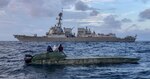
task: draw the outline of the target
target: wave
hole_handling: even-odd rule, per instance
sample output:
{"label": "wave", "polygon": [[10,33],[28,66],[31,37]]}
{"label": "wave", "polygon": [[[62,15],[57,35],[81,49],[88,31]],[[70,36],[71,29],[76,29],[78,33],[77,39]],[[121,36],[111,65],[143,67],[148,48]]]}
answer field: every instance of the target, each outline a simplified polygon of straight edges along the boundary
{"label": "wave", "polygon": [[146,49],[148,50],[139,50],[135,52],[139,53],[150,53],[150,49]]}

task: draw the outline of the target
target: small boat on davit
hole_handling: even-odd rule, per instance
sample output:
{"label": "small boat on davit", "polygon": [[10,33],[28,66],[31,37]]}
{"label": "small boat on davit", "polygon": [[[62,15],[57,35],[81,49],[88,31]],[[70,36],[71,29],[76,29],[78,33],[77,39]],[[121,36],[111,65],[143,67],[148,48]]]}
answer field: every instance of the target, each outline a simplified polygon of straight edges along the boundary
{"label": "small boat on davit", "polygon": [[67,57],[63,52],[52,52],[50,53],[43,53],[32,56],[30,55],[25,55],[25,58],[24,59],[26,64],[31,65],[87,65],[102,64],[115,64],[130,63],[139,63],[137,62],[141,59],[140,58],[126,57],[116,56],[118,57],[113,56],[109,56],[93,57],[85,57],[79,58],[81,57],[71,58]]}

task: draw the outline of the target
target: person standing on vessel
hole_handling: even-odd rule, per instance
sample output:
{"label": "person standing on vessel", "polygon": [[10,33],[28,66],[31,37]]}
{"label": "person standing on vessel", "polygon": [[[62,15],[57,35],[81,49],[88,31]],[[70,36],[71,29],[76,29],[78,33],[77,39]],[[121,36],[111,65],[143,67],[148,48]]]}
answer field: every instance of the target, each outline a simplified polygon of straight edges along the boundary
{"label": "person standing on vessel", "polygon": [[63,48],[61,44],[60,44],[58,48],[59,52],[63,52]]}
{"label": "person standing on vessel", "polygon": [[61,52],[61,55],[62,53],[64,57],[67,57],[63,50],[65,49],[63,47],[61,43],[58,48],[59,52]]}
{"label": "person standing on vessel", "polygon": [[52,46],[48,46],[47,49],[48,54],[49,52],[53,52],[52,48],[50,47]]}

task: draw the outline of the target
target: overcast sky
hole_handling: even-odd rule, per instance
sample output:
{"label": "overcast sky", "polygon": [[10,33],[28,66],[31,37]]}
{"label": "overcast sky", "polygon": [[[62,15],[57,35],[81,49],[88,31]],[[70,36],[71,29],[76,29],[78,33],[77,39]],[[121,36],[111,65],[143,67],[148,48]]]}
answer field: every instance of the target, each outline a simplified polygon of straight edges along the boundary
{"label": "overcast sky", "polygon": [[0,40],[3,41],[16,41],[16,40],[13,36],[13,34],[22,34],[29,35],[38,34],[39,36],[44,35],[49,29],[52,26],[56,23],[56,17],[62,10],[63,7],[63,27],[69,27],[73,28],[74,33],[78,27],[86,27],[86,26],[94,30],[98,33],[115,33],[119,37],[123,37],[129,35],[138,35],[137,40],[149,40],[150,42],[150,0],[0,0]]}

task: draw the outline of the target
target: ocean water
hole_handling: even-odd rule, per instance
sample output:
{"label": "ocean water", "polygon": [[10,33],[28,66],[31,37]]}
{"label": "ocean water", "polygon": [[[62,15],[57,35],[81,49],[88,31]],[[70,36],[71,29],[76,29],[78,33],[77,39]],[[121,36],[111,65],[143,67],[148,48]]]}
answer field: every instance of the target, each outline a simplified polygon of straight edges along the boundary
{"label": "ocean water", "polygon": [[[83,42],[85,43],[79,42],[72,42],[74,43],[68,42],[64,42],[66,43],[60,42],[55,43],[49,42],[19,42],[13,41],[15,42],[7,41],[1,41],[0,44],[0,79],[150,79],[150,42],[136,42],[132,43],[102,42]],[[47,46],[51,44],[51,46],[60,44],[60,43],[64,46],[64,50],[67,56],[72,57],[85,57],[104,56],[108,56],[106,55],[113,56],[122,56],[133,57],[137,57],[141,58],[138,64],[114,64],[100,65],[80,66],[26,66],[23,61],[25,53],[26,54],[32,54],[32,55],[41,53],[46,51]]]}

